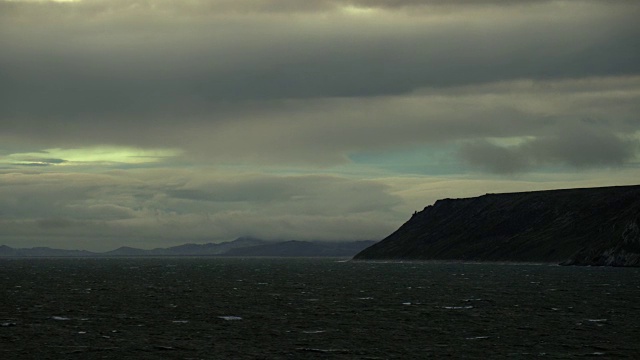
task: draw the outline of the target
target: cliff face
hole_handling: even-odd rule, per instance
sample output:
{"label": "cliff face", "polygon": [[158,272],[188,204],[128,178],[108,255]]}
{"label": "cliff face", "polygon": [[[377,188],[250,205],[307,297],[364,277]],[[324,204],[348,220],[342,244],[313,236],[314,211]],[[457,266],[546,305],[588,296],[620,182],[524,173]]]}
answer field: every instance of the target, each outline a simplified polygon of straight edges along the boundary
{"label": "cliff face", "polygon": [[419,212],[390,236],[357,254],[353,259],[392,259],[541,262],[558,262],[569,265],[640,266],[640,186],[622,186],[618,187],[575,189],[485,195],[474,198],[441,200]]}

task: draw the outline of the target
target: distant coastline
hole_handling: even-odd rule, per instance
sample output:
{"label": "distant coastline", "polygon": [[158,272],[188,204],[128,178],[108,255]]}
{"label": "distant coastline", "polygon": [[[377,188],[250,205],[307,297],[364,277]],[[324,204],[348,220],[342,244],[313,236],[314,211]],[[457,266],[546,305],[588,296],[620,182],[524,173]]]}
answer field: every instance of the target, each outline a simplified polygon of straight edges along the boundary
{"label": "distant coastline", "polygon": [[49,258],[53,257],[82,258],[129,257],[196,257],[200,256],[223,257],[235,256],[240,257],[262,257],[266,256],[283,257],[350,257],[376,242],[370,240],[337,242],[319,241],[269,241],[252,238],[242,237],[232,241],[219,243],[187,244],[165,248],[157,248],[148,250],[129,247],[122,247],[108,252],[94,252],[83,250],[73,250],[57,249],[46,247],[20,248],[14,248],[4,245],[0,245],[0,258]]}

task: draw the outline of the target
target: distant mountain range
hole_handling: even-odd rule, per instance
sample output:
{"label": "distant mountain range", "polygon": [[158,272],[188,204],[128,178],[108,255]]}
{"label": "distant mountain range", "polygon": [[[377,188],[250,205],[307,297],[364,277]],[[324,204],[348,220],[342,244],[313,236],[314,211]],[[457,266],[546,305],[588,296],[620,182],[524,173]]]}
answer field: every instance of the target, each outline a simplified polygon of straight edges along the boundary
{"label": "distant mountain range", "polygon": [[417,213],[396,231],[381,241],[357,254],[353,259],[360,260],[435,260],[521,262],[546,262],[579,265],[640,266],[640,186],[613,187],[573,189],[497,194],[487,194],[479,197],[459,199],[443,199]]}
{"label": "distant mountain range", "polygon": [[246,256],[257,257],[261,256],[282,257],[350,257],[376,242],[372,241],[330,242],[314,241],[268,241],[246,237],[242,237],[235,240],[221,243],[187,244],[165,248],[157,248],[148,250],[129,247],[122,247],[108,252],[93,252],[82,250],[72,250],[56,249],[45,247],[23,248],[14,248],[4,245],[0,245],[0,257],[96,257],[143,256]]}

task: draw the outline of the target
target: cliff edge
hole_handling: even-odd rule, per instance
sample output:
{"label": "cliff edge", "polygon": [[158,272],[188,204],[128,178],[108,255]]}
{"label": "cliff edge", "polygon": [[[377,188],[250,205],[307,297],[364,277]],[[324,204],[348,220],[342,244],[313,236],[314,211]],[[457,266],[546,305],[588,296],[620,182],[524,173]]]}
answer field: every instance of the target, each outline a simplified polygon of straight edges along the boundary
{"label": "cliff edge", "polygon": [[496,194],[488,194],[473,198],[440,200],[413,215],[411,219],[386,238],[357,254],[354,260],[443,260],[521,262],[549,262],[576,265],[640,266],[640,185],[630,186],[572,189]]}

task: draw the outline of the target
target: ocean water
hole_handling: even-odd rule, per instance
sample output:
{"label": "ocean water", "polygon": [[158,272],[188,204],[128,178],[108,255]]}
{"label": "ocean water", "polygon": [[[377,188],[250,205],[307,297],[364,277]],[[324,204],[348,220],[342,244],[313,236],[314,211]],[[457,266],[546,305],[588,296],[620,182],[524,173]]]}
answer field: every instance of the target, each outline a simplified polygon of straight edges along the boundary
{"label": "ocean water", "polygon": [[183,258],[116,258],[108,259],[0,259],[0,359],[341,359],[508,358],[513,359],[638,358],[640,351],[640,269],[497,264],[348,262],[337,259]]}

